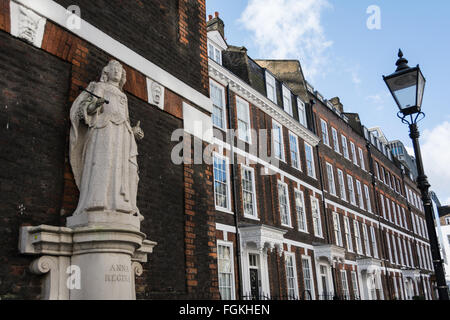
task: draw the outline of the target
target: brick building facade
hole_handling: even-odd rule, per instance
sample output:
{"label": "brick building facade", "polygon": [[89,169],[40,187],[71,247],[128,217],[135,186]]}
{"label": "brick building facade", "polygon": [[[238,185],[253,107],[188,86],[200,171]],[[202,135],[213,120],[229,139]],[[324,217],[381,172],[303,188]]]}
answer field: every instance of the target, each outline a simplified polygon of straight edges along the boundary
{"label": "brick building facade", "polygon": [[[292,299],[359,299],[372,300],[411,299],[415,297],[434,298],[430,248],[419,191],[415,182],[410,179],[409,170],[393,156],[387,142],[373,130],[362,126],[358,114],[346,113],[338,97],[327,100],[306,81],[299,62],[288,60],[254,60],[249,57],[245,48],[228,45],[224,40],[224,23],[217,15],[208,19],[210,92],[213,103],[213,124],[221,134],[216,134],[216,143],[219,149],[215,166],[219,285],[222,296],[236,298],[266,297]],[[267,146],[270,162],[261,156],[261,145],[257,132],[266,129],[271,140]],[[237,132],[235,140],[226,139],[226,129],[233,129]],[[227,167],[224,179],[222,174],[221,160]],[[225,205],[220,201],[224,196],[232,198]],[[232,166],[221,159],[235,159]],[[228,263],[233,263],[235,268],[226,270]],[[224,180],[228,186],[228,191],[223,192]]]}
{"label": "brick building facade", "polygon": [[[337,98],[327,101],[306,82],[298,61],[252,60],[244,47],[229,46],[224,39],[224,23],[217,15],[205,21],[205,0],[131,1],[124,6],[123,1],[96,2],[80,0],[0,0],[0,63],[1,151],[0,299],[41,299],[42,276],[33,275],[28,268],[34,258],[18,253],[19,227],[44,224],[62,226],[77,206],[78,194],[69,162],[69,109],[81,89],[97,79],[110,58],[120,61],[128,74],[124,89],[128,98],[131,122],[140,121],[146,137],[139,144],[139,177],[138,207],[145,218],[140,229],[157,244],[136,281],[137,299],[249,299],[253,298],[308,299],[410,299],[414,296],[434,297],[428,239],[418,189],[405,170],[360,122],[357,114],[346,114]],[[173,153],[182,142],[184,158],[194,159],[210,147],[212,141],[214,146],[213,154],[206,152],[201,162],[175,163]],[[152,82],[163,88],[163,99],[157,104],[152,98]],[[81,25],[74,27],[78,20],[67,9],[81,9]],[[183,129],[179,138],[173,138],[177,129]],[[214,127],[213,137],[206,133]],[[228,129],[236,129],[234,137]]]}

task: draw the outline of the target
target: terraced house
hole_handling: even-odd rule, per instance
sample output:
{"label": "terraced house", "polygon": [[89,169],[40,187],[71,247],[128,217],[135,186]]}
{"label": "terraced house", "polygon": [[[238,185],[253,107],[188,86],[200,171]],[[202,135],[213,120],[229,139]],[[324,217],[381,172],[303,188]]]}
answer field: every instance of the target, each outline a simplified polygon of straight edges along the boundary
{"label": "terraced house", "polygon": [[[410,177],[411,170],[394,157],[387,141],[380,128],[369,129],[361,124],[358,114],[346,113],[338,97],[327,100],[305,80],[300,63],[294,60],[255,60],[248,56],[246,48],[227,45],[224,35],[224,23],[217,14],[208,18],[208,40],[210,93],[213,104],[213,124],[216,129],[215,140],[218,150],[214,157],[214,176],[219,282],[222,299],[363,299],[367,300],[412,299],[417,296],[432,300],[434,295],[430,249],[425,228],[424,213],[416,183]],[[268,144],[261,144],[260,130],[268,132]],[[235,129],[228,136],[227,129]]]}

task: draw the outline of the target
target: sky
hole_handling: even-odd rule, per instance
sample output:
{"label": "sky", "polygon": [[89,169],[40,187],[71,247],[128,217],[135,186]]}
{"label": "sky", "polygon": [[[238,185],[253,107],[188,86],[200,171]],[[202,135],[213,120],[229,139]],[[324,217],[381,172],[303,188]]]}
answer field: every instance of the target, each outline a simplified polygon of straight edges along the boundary
{"label": "sky", "polygon": [[367,128],[380,126],[389,140],[401,140],[413,155],[408,128],[396,116],[398,110],[382,78],[394,72],[399,47],[403,52],[411,67],[419,64],[427,81],[422,109],[427,116],[419,125],[425,170],[432,187],[443,205],[450,204],[450,103],[447,98],[450,82],[447,74],[450,70],[450,18],[450,0],[419,1],[403,0],[241,0],[206,0],[207,15],[217,11],[225,24],[225,36],[228,44],[247,47],[249,56],[255,59],[296,59],[300,61],[307,80],[326,98],[339,97],[344,105],[344,111],[359,113],[362,122]]}

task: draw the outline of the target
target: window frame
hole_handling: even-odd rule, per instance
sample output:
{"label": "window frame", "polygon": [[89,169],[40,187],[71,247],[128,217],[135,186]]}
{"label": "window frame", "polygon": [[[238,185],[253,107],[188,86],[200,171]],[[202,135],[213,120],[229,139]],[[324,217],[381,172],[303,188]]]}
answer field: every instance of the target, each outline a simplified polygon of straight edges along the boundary
{"label": "window frame", "polygon": [[341,141],[343,153],[343,155],[347,160],[351,161],[350,158],[348,146],[348,141],[347,137],[342,134],[341,135]]}
{"label": "window frame", "polygon": [[[300,171],[302,171],[301,167],[301,159],[300,154],[299,141],[298,136],[290,131],[289,132],[289,145],[291,162],[291,166],[296,169]],[[294,165],[294,162],[292,158],[293,151],[292,150],[292,146],[291,142],[292,142],[291,138],[293,138],[295,139],[296,147],[296,151],[295,149],[296,156],[297,166]]]}
{"label": "window frame", "polygon": [[346,242],[346,247],[348,252],[352,253],[354,252],[353,243],[352,239],[353,239],[352,235],[351,230],[350,218],[348,216],[344,216],[344,230]]}
{"label": "window frame", "polygon": [[306,129],[307,127],[307,122],[306,107],[305,103],[299,98],[297,98],[297,105],[299,117],[299,123],[305,127]]}
{"label": "window frame", "polygon": [[[228,247],[230,248],[230,254],[231,274],[231,296],[230,300],[235,300],[236,298],[235,274],[234,257],[234,252],[233,243],[231,242],[226,241],[222,240],[217,240],[216,246],[217,248],[217,264],[218,280],[219,294],[220,292],[220,277],[219,256],[219,246]],[[221,298],[222,300],[222,296],[221,294]]]}
{"label": "window frame", "polygon": [[359,146],[358,149],[360,161],[360,166],[363,171],[366,171],[365,161],[363,151]]}
{"label": "window frame", "polygon": [[352,154],[352,161],[354,165],[359,166],[358,163],[357,159],[356,148],[354,142],[350,141],[350,147]]}
{"label": "window frame", "polygon": [[[311,145],[306,142],[304,142],[305,152],[305,157],[306,163],[305,163],[307,171],[307,175],[312,178],[315,179],[317,178],[315,164],[314,149]],[[311,160],[310,162],[312,166],[311,168],[312,174],[311,176],[310,173],[308,169],[307,149],[309,149],[311,152]]]}
{"label": "window frame", "polygon": [[[294,193],[295,207],[297,219],[297,230],[304,233],[309,233],[308,230],[308,222],[304,198],[304,192],[296,188],[295,190],[294,188]],[[304,222],[304,227],[306,228],[302,229],[300,227],[300,222],[299,224],[300,218],[299,213],[297,209],[298,208],[297,203],[297,194],[298,196],[299,194],[303,212],[302,214]]]}
{"label": "window frame", "polygon": [[[277,95],[276,80],[274,76],[267,70],[265,72],[266,90],[268,99],[276,104],[277,104]],[[270,95],[269,86],[272,86],[273,84],[273,90],[274,91],[270,92],[274,94],[272,96]]]}
{"label": "window frame", "polygon": [[339,141],[338,134],[337,130],[333,127],[331,127],[332,131],[333,147],[333,149],[336,153],[341,154],[340,150],[340,146]]}
{"label": "window frame", "polygon": [[354,183],[353,178],[351,175],[347,174],[347,186],[349,193],[349,200],[352,205],[356,206],[356,198],[355,187]]}
{"label": "window frame", "polygon": [[311,298],[312,300],[316,300],[315,291],[314,279],[314,275],[311,257],[307,255],[303,255],[301,256],[302,264],[302,268],[303,284],[306,292],[308,289],[306,284],[306,280],[305,275],[306,273],[304,269],[305,265],[304,266],[304,261],[307,261],[308,266],[308,270],[309,276],[308,280],[310,284],[310,290]]}
{"label": "window frame", "polygon": [[[231,186],[230,175],[229,160],[227,156],[222,155],[214,151],[213,156],[213,171],[214,187],[214,191],[215,209],[219,211],[228,212],[226,213],[234,214],[231,209],[231,189],[230,184]],[[214,161],[214,157],[220,158],[221,160],[225,160],[225,162],[226,172],[225,172],[227,180],[226,184],[227,198],[227,207],[222,207],[217,205],[216,200],[216,181],[215,174]]]}
{"label": "window frame", "polygon": [[[252,136],[251,132],[252,130],[251,125],[250,104],[249,102],[242,98],[236,95],[236,118],[238,135],[237,135],[240,140],[245,142],[246,143],[251,144],[252,142]],[[246,135],[245,137],[241,137],[241,131],[243,130],[240,126],[240,121],[247,124],[247,130]],[[247,119],[240,119],[240,114],[239,109],[240,107],[245,108],[245,113],[247,117]]]}
{"label": "window frame", "polygon": [[[284,141],[283,126],[279,123],[276,120],[272,119],[272,132],[273,150],[275,158],[283,162],[287,161],[286,160],[285,149],[284,145]],[[281,159],[277,153],[276,155],[275,141],[274,130],[275,132],[275,127],[278,127],[280,132],[280,137],[279,137],[281,141],[279,141],[280,145],[279,146],[281,155]]]}
{"label": "window frame", "polygon": [[[294,253],[285,251],[285,257],[286,285],[286,289],[288,293],[288,299],[298,299],[299,297],[298,279],[298,275],[296,265],[296,258]],[[287,261],[290,257],[292,265],[293,280],[294,288],[293,287],[294,295],[291,297],[289,294],[289,289],[290,291],[289,285],[288,270],[288,261]]]}
{"label": "window frame", "polygon": [[[318,238],[323,238],[324,234],[323,233],[322,223],[321,216],[319,201],[316,197],[311,197],[310,202],[311,200],[311,211],[313,223],[313,226],[314,236]],[[315,203],[317,211],[317,215],[315,215],[313,208],[313,202]],[[317,218],[314,217],[316,216]],[[319,231],[321,232],[316,232]]]}
{"label": "window frame", "polygon": [[323,144],[331,148],[330,141],[329,137],[328,124],[325,120],[321,119],[320,118],[321,126],[322,140]]}
{"label": "window frame", "polygon": [[337,212],[333,212],[332,214],[333,218],[333,226],[336,245],[340,247],[344,247],[343,246],[342,232],[340,222],[339,215]]}
{"label": "window frame", "polygon": [[[242,201],[244,216],[246,218],[257,220],[260,220],[258,214],[257,197],[256,190],[255,173],[255,169],[249,166],[247,166],[243,164],[241,164],[241,183],[242,197]],[[254,215],[249,215],[245,212],[244,199],[244,186],[243,182],[244,178],[244,172],[246,171],[250,171],[252,176],[252,182],[251,180],[253,192],[252,193],[252,203]]]}
{"label": "window frame", "polygon": [[341,169],[337,168],[338,176],[338,180],[340,192],[340,199],[347,202],[347,196],[346,192],[347,192],[345,185],[345,180],[343,171]]}
{"label": "window frame", "polygon": [[[281,225],[284,227],[292,228],[292,223],[290,205],[289,192],[289,188],[288,184],[280,180],[278,180],[278,199],[280,218]],[[281,198],[279,193],[280,189],[281,185],[285,191],[286,201],[286,212],[288,220],[288,224],[283,224],[283,219],[281,207]]]}
{"label": "window frame", "polygon": [[228,123],[227,124],[226,105],[225,92],[225,88],[217,82],[210,78],[210,94],[212,97],[211,92],[211,87],[215,87],[221,91],[222,99],[222,110],[223,116],[222,120],[223,124],[223,127],[219,127],[214,121],[214,107],[217,107],[219,110],[219,106],[216,106],[212,98],[211,99],[213,105],[213,109],[211,117],[213,127],[217,128],[223,131],[226,131]]}
{"label": "window frame", "polygon": [[[284,84],[282,85],[283,107],[284,111],[290,115],[291,116],[293,116],[293,107],[292,94],[290,89]],[[287,99],[288,101],[288,106],[285,105],[286,101]],[[286,111],[286,107],[288,107],[287,109]]]}
{"label": "window frame", "polygon": [[[207,43],[208,47],[208,57],[220,65],[222,65],[223,60],[222,59],[222,49],[217,46],[210,41],[208,39]],[[212,49],[213,56],[210,55],[210,46]],[[219,53],[219,55],[216,54]]]}
{"label": "window frame", "polygon": [[[328,186],[328,190],[331,195],[336,196],[337,196],[337,191],[335,181],[333,165],[327,162],[326,163],[327,178]],[[331,176],[330,178],[330,174],[331,172]]]}

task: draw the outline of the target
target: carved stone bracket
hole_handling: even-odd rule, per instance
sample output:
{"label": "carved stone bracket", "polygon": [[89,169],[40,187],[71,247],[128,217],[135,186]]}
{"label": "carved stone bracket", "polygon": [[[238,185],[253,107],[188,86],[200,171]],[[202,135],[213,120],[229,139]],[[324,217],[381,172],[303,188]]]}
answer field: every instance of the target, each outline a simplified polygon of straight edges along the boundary
{"label": "carved stone bracket", "polygon": [[250,248],[255,248],[262,253],[265,250],[272,251],[276,248],[279,255],[282,256],[284,251],[283,246],[284,236],[288,231],[264,225],[260,225],[258,226],[243,226],[239,228],[239,231],[241,236],[241,240],[243,247]]}
{"label": "carved stone bracket", "polygon": [[42,43],[46,23],[46,19],[37,14],[33,11],[12,1],[10,3],[11,25],[11,34],[14,36],[24,40],[40,48]]}

